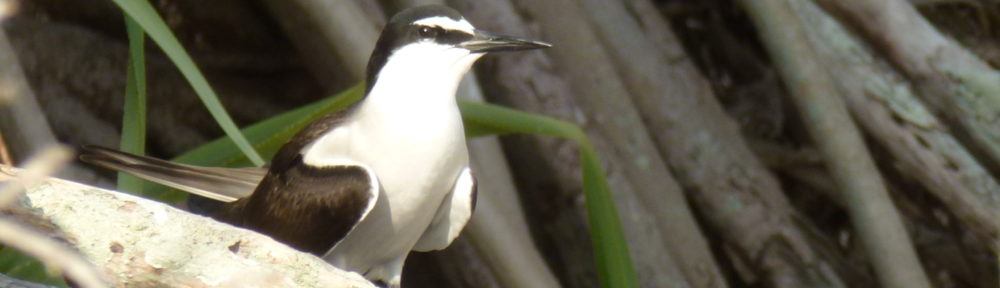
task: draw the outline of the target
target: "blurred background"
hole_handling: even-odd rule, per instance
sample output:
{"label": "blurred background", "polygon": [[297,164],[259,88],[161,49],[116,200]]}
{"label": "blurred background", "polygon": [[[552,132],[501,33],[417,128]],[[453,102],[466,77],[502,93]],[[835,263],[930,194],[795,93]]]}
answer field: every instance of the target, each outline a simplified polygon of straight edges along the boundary
{"label": "blurred background", "polygon": [[[551,50],[485,56],[462,85],[460,96],[573,122],[586,130],[604,166],[641,287],[997,287],[1000,189],[995,177],[1000,174],[1000,2],[992,0],[492,0],[409,1],[405,0],[150,0],[201,69],[236,122],[242,127],[345,90],[361,82],[368,56],[387,17],[411,5],[442,3],[459,10],[476,28],[551,42]],[[483,184],[481,207],[462,236],[446,251],[412,254],[405,267],[404,287],[599,287],[588,227],[577,146],[572,142],[534,134],[471,139],[473,158]],[[2,58],[15,56],[0,72],[22,74],[35,104],[0,107],[0,113],[26,118],[0,117],[0,149],[10,162],[22,162],[46,142],[118,146],[129,48],[122,13],[112,1],[9,0],[12,13],[3,20]],[[148,154],[168,159],[224,134],[172,63],[151,41],[148,45]],[[75,165],[61,176],[113,189],[113,173]]]}

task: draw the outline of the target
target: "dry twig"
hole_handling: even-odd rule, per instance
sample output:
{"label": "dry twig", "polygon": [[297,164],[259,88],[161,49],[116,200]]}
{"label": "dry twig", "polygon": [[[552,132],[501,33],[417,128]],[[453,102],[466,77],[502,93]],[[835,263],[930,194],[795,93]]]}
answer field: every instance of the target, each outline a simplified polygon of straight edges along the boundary
{"label": "dry twig", "polygon": [[0,131],[0,165],[5,165],[12,166],[14,165],[13,160],[10,155],[9,151],[6,144],[4,140],[2,131]]}
{"label": "dry twig", "polygon": [[[75,285],[88,288],[101,287],[106,287],[99,273],[84,259],[74,251],[35,230],[15,222],[13,218],[0,216],[0,242],[4,245],[20,251],[37,259],[51,269],[60,272]],[[72,157],[72,153],[69,149],[62,147],[53,147],[42,151],[40,155],[28,160],[25,170],[13,181],[7,181],[6,185],[0,186],[0,210],[9,209],[11,202],[21,196],[24,191],[35,187],[42,183],[44,179],[63,166]],[[5,173],[3,166],[0,166],[0,173]]]}
{"label": "dry twig", "polygon": [[45,264],[49,268],[63,274],[77,286],[87,288],[106,287],[98,273],[89,263],[74,251],[28,227],[19,224],[8,217],[0,217],[0,243],[34,257]]}
{"label": "dry twig", "polygon": [[55,146],[48,149],[44,150],[40,154],[33,157],[26,162],[24,166],[24,172],[19,174],[18,180],[10,183],[0,188],[0,208],[9,206],[9,204],[20,197],[22,192],[36,186],[65,166],[67,162],[71,160],[73,156],[73,152],[68,148],[59,146]]}

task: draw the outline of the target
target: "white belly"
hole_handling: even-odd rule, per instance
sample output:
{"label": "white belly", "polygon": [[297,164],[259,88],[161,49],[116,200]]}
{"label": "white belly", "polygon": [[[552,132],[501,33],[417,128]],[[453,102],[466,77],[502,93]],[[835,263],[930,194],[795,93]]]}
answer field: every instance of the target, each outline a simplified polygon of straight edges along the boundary
{"label": "white belly", "polygon": [[325,159],[345,158],[368,165],[376,172],[382,191],[374,208],[361,223],[324,257],[330,263],[341,268],[365,273],[371,269],[394,265],[392,261],[402,261],[428,227],[445,197],[450,191],[461,170],[468,165],[468,155],[458,109],[453,106],[452,110],[415,117],[379,117],[379,113],[369,113],[372,117],[361,117],[338,128],[336,132],[323,137],[305,153],[305,163],[320,163]]}

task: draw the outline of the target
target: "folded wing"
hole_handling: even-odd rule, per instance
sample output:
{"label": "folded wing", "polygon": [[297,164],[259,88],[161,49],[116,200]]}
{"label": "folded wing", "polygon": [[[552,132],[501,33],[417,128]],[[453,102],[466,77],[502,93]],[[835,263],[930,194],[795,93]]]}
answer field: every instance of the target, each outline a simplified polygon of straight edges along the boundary
{"label": "folded wing", "polygon": [[322,256],[326,254],[364,219],[374,207],[380,192],[380,185],[374,172],[365,164],[347,161],[321,166],[315,166],[303,163],[300,157],[296,157],[289,163],[280,163],[274,166],[249,199],[243,209],[243,224],[252,229],[270,235],[276,239],[300,250]]}

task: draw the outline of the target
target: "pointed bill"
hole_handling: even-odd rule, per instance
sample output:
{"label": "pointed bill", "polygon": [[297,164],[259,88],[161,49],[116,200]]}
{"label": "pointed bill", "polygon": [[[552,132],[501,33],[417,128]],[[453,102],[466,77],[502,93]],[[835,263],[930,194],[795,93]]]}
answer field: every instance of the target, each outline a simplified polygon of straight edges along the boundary
{"label": "pointed bill", "polygon": [[551,44],[539,41],[507,36],[497,35],[476,29],[473,38],[459,44],[460,47],[467,49],[475,53],[482,53],[504,51],[512,51],[548,48],[552,46]]}

